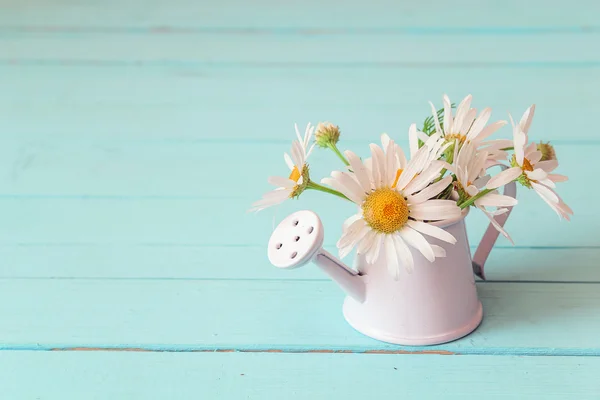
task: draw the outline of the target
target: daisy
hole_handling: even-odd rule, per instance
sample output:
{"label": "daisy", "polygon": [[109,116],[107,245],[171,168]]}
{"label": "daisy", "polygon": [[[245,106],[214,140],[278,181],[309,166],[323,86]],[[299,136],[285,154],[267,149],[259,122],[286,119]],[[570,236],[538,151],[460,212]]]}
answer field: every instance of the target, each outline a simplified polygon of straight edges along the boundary
{"label": "daisy", "polygon": [[288,178],[277,176],[272,176],[268,178],[268,182],[277,188],[263,195],[262,199],[252,204],[250,211],[260,211],[264,209],[284,202],[286,199],[298,197],[306,188],[309,183],[309,170],[306,162],[311,153],[315,145],[308,147],[315,128],[309,123],[306,128],[303,139],[301,136],[297,125],[295,125],[295,129],[298,140],[293,140],[291,148],[291,156],[284,152],[284,159],[291,172]]}
{"label": "daisy", "polygon": [[430,236],[449,243],[455,243],[456,239],[452,235],[440,228],[423,221],[437,221],[460,217],[461,211],[455,201],[432,199],[448,187],[453,179],[449,176],[431,185],[445,165],[440,161],[428,162],[431,150],[425,146],[420,149],[411,160],[403,165],[400,154],[394,141],[386,138],[387,146],[385,150],[375,144],[371,144],[372,168],[367,168],[357,155],[350,151],[345,152],[353,173],[334,171],[331,178],[325,178],[322,182],[341,192],[360,207],[359,212],[345,222],[342,236],[338,242],[340,257],[344,257],[356,246],[358,254],[364,254],[367,262],[373,264],[379,259],[381,251],[385,253],[389,272],[398,280],[401,263],[411,272],[414,265],[413,256],[409,247],[416,248],[429,262],[445,255],[443,247],[429,244],[423,234]]}
{"label": "daisy", "polygon": [[566,176],[552,173],[558,166],[558,160],[552,159],[541,161],[543,155],[535,143],[528,143],[528,133],[535,111],[535,105],[531,105],[525,112],[519,124],[515,125],[511,116],[510,118],[513,128],[513,140],[514,154],[511,160],[511,167],[490,179],[486,188],[494,189],[510,182],[516,180],[524,186],[534,190],[560,217],[569,220],[573,212],[564,202],[553,189],[556,187],[555,183],[569,180]]}
{"label": "daisy", "polygon": [[[479,194],[490,178],[489,175],[485,175],[486,165],[489,155],[487,151],[478,151],[474,143],[469,142],[464,145],[457,151],[458,145],[454,149],[453,165],[446,166],[449,170],[456,175],[456,181],[454,182],[455,192],[455,197],[459,199],[459,203],[469,199]],[[514,244],[511,238],[501,225],[496,221],[495,216],[501,215],[509,211],[507,207],[511,207],[517,204],[517,200],[512,197],[500,194],[496,191],[492,191],[475,200],[474,205],[486,215],[494,227],[504,236]],[[495,207],[495,210],[488,210],[487,207]]]}
{"label": "daisy", "polygon": [[430,103],[437,132],[447,140],[451,141],[458,140],[460,144],[469,141],[475,141],[480,142],[490,136],[500,128],[506,124],[506,121],[498,121],[486,126],[491,116],[491,108],[485,108],[477,117],[477,110],[470,107],[472,99],[471,95],[466,96],[457,107],[455,116],[453,116],[451,102],[447,95],[443,95],[444,111],[444,126],[442,130],[434,104]]}

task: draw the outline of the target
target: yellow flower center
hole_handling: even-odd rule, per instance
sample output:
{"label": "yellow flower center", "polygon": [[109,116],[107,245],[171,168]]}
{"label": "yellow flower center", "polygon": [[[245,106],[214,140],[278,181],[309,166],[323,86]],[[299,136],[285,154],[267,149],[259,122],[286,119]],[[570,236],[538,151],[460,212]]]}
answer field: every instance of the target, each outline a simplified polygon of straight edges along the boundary
{"label": "yellow flower center", "polygon": [[524,158],[523,161],[522,170],[525,171],[533,171],[534,169],[530,162],[527,158]]}
{"label": "yellow flower center", "polygon": [[301,173],[300,172],[296,166],[294,166],[294,168],[291,173],[289,177],[289,179],[290,179],[297,183],[300,177],[301,177]]}
{"label": "yellow flower center", "polygon": [[363,216],[368,225],[373,229],[379,232],[389,234],[397,231],[405,225],[408,220],[409,212],[408,206],[406,200],[401,194],[390,188],[380,188],[368,195],[362,206]]}

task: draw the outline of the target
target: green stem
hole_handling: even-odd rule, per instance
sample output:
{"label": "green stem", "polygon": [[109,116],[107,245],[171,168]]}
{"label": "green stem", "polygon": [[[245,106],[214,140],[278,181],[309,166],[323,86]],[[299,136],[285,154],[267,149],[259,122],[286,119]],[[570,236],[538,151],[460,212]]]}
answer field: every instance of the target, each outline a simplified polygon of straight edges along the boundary
{"label": "green stem", "polygon": [[336,145],[332,143],[328,143],[327,145],[340,159],[346,166],[347,166],[351,165],[349,163],[344,156],[339,150]]}
{"label": "green stem", "polygon": [[459,205],[460,208],[463,209],[470,206],[477,200],[482,197],[496,189],[484,189],[476,195],[471,197]]}
{"label": "green stem", "polygon": [[332,194],[339,197],[349,201],[351,201],[351,200],[341,193],[337,191],[327,187],[318,184],[310,180],[307,186],[307,189],[312,189],[326,193]]}

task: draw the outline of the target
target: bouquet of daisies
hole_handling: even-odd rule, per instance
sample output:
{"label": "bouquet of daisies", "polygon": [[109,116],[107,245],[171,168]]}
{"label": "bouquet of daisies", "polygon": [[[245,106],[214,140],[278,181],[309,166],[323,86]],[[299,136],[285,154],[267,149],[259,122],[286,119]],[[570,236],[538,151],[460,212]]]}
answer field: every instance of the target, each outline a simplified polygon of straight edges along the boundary
{"label": "bouquet of daisies", "polygon": [[[553,173],[558,166],[554,148],[548,143],[529,143],[528,135],[535,109],[534,104],[526,110],[518,124],[509,116],[513,131],[513,140],[489,140],[490,136],[506,124],[506,120],[490,123],[491,109],[486,107],[477,116],[477,110],[471,107],[472,96],[468,95],[455,109],[447,96],[443,96],[443,108],[438,110],[431,104],[432,115],[426,119],[420,131],[414,123],[408,129],[409,143],[408,154],[386,134],[381,134],[381,145],[370,144],[371,157],[363,160],[350,150],[341,152],[338,147],[340,128],[330,123],[319,123],[316,129],[308,123],[302,138],[296,125],[297,140],[292,141],[291,153],[283,156],[291,172],[288,177],[271,176],[267,181],[277,188],[265,194],[262,199],[254,203],[252,210],[258,211],[300,196],[305,190],[312,189],[331,194],[356,204],[359,211],[344,222],[343,234],[337,243],[340,257],[345,257],[355,248],[370,263],[375,263],[383,251],[389,260],[396,260],[396,265],[389,265],[390,270],[399,271],[400,265],[412,270],[413,260],[409,246],[416,249],[431,261],[446,255],[443,248],[429,243],[426,237],[433,237],[445,242],[455,243],[454,237],[443,229],[429,222],[459,218],[466,207],[474,207],[483,212],[499,232],[513,242],[496,218],[518,203],[516,199],[499,193],[498,188],[514,181],[529,189],[533,189],[561,218],[569,219],[572,212],[555,191],[556,183],[566,181],[568,177]],[[333,150],[345,166],[317,183],[311,179],[307,161],[315,146]],[[488,175],[488,168],[495,165],[504,165],[503,170],[493,176]]]}

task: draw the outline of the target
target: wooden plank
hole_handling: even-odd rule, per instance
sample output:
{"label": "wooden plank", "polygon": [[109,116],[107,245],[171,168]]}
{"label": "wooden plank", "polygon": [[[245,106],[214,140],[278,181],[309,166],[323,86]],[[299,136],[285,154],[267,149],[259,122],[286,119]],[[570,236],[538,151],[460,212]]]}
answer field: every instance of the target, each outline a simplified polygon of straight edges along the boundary
{"label": "wooden plank", "polygon": [[[63,400],[66,394],[74,398],[99,399],[163,399],[167,398],[188,399],[238,399],[325,399],[339,398],[350,399],[381,398],[426,399],[433,398],[456,399],[480,399],[485,392],[485,399],[525,398],[530,399],[596,399],[600,386],[597,376],[600,359],[595,357],[522,357],[406,355],[227,353],[205,353],[199,354],[96,352],[2,352],[0,368],[2,379],[0,393],[3,397],[16,400],[38,398]],[[36,384],[29,384],[32,375],[36,377]]]}
{"label": "wooden plank", "polygon": [[10,321],[0,333],[2,349],[34,349],[39,350],[77,348],[134,348],[150,350],[278,350],[283,351],[342,350],[361,352],[385,350],[438,350],[458,354],[565,355],[599,355],[597,328],[600,323],[600,316],[596,311],[600,305],[599,284],[482,283],[478,288],[484,307],[484,323],[475,333],[462,340],[447,344],[424,348],[404,348],[375,341],[352,330],[344,321],[341,314],[342,293],[333,282],[315,281],[243,281],[235,280],[197,281],[183,280],[53,280],[43,279],[21,280],[0,280],[0,292],[8,301],[0,302],[0,320]]}
{"label": "wooden plank", "polygon": [[484,7],[476,0],[464,0],[453,2],[451,6],[440,0],[421,2],[395,2],[384,0],[347,4],[343,7],[333,0],[326,1],[314,0],[281,3],[275,0],[256,1],[250,8],[243,0],[230,0],[213,3],[178,0],[167,3],[157,0],[143,2],[110,0],[102,3],[61,0],[51,1],[35,0],[25,3],[16,1],[2,4],[0,15],[0,24],[6,26],[29,27],[51,30],[61,27],[76,29],[83,27],[101,29],[158,29],[163,30],[213,28],[315,28],[326,29],[349,28],[368,28],[379,30],[390,28],[407,29],[424,27],[436,30],[452,28],[459,31],[471,29],[484,32],[496,29],[519,28],[523,31],[536,30],[571,29],[577,31],[595,29],[597,22],[595,17],[600,11],[598,3],[593,0],[578,0],[547,7],[547,2],[540,0],[531,0],[525,5],[519,0],[486,3]]}
{"label": "wooden plank", "polygon": [[[0,245],[0,257],[2,264],[0,271],[0,279],[11,278],[25,279],[38,278],[65,279],[83,278],[124,279],[182,279],[299,280],[328,280],[326,276],[314,266],[291,271],[282,271],[271,266],[267,260],[265,246],[211,246],[173,243],[169,245],[112,245],[100,244],[78,245],[69,244],[47,245]],[[600,282],[600,248],[550,248],[496,247],[486,265],[487,280],[496,281]],[[337,254],[335,246],[325,246],[328,251]],[[353,256],[349,256],[345,262],[352,266]]]}
{"label": "wooden plank", "polygon": [[0,34],[2,48],[0,63],[43,62],[58,62],[64,64],[86,63],[147,65],[196,64],[246,65],[269,66],[286,64],[306,66],[360,64],[379,66],[459,66],[466,67],[515,66],[548,63],[566,65],[600,65],[600,51],[581,51],[582,48],[599,50],[600,30],[577,35],[571,32],[551,33],[540,35],[507,35],[500,32],[484,35],[450,35],[443,33],[420,35],[405,34],[375,35],[369,33],[345,34],[310,33],[296,35],[243,32],[236,33],[209,32],[202,34],[189,34],[162,32],[139,35],[108,32],[77,33],[47,32],[21,32]]}
{"label": "wooden plank", "polygon": [[[70,244],[77,245],[101,244],[156,245],[180,244],[227,245],[264,245],[273,229],[273,224],[291,212],[300,209],[310,209],[319,213],[327,231],[326,244],[333,245],[341,233],[342,222],[357,211],[351,202],[343,203],[316,193],[307,193],[302,202],[296,201],[286,203],[279,207],[275,218],[272,211],[263,213],[261,218],[246,212],[252,199],[248,196],[240,198],[173,199],[130,199],[123,201],[119,199],[53,198],[48,199],[22,198],[0,198],[5,215],[0,230],[0,243],[7,245],[37,244],[42,245]],[[593,234],[600,217],[584,205],[585,199],[574,194],[566,193],[565,199],[576,209],[577,217],[572,223],[560,222],[554,213],[532,192],[527,191],[521,198],[522,202],[506,226],[518,246],[556,246],[565,247],[598,246],[598,238]],[[487,219],[481,213],[473,212],[469,219],[469,238],[472,243],[477,243],[487,225]],[[507,239],[501,238],[498,243],[507,246]]]}
{"label": "wooden plank", "polygon": [[43,141],[31,143],[47,147],[62,139],[74,142],[125,140],[167,142],[203,143],[207,141],[245,142],[267,140],[288,143],[294,121],[302,125],[309,121],[330,120],[340,125],[346,140],[364,140],[385,131],[404,136],[411,122],[420,123],[430,113],[427,101],[432,100],[441,105],[441,96],[446,91],[456,102],[470,92],[474,95],[476,108],[491,106],[494,110],[493,120],[506,119],[508,110],[518,117],[532,102],[538,104],[531,137],[565,141],[597,141],[598,137],[589,126],[589,116],[594,114],[600,105],[600,69],[592,68],[525,67],[483,68],[373,68],[366,66],[305,68],[292,66],[265,68],[227,68],[188,66],[184,65],[152,68],[113,65],[109,67],[98,65],[63,67],[40,64],[31,66],[0,66],[0,136]]}

